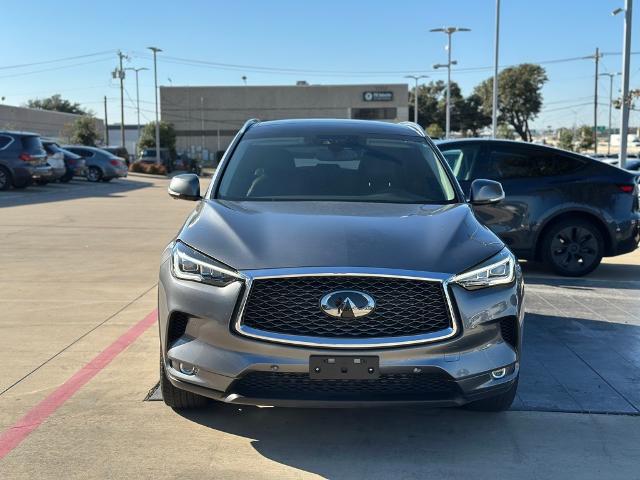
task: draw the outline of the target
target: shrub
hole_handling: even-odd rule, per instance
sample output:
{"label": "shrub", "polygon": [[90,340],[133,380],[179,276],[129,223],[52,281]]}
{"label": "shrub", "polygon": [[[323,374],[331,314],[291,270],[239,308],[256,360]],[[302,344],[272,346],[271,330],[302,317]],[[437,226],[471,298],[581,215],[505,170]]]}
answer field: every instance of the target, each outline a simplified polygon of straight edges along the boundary
{"label": "shrub", "polygon": [[129,172],[141,173],[162,175],[166,175],[166,170],[165,166],[157,164],[151,163],[151,164],[139,162],[135,162],[129,166]]}

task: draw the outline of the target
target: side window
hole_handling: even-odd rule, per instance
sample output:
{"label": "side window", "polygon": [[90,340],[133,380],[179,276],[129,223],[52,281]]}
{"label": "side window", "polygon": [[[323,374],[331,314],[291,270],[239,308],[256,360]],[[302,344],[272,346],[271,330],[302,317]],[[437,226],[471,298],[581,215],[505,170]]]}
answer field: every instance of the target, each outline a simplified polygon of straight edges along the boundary
{"label": "side window", "polygon": [[11,137],[4,135],[0,135],[0,150],[4,149],[6,147],[11,143],[13,139]]}
{"label": "side window", "polygon": [[94,152],[93,152],[89,150],[80,149],[76,149],[72,152],[84,157],[82,158],[89,158],[94,156]]}
{"label": "side window", "polygon": [[443,154],[454,174],[459,181],[466,181],[474,179],[473,173],[474,167],[479,160],[479,154],[481,146],[477,144],[470,144],[466,145],[459,145],[447,150],[444,145],[441,150]]}
{"label": "side window", "polygon": [[540,163],[541,174],[544,176],[555,176],[571,174],[579,170],[585,166],[585,162],[577,158],[559,154],[554,154],[545,156]]}
{"label": "side window", "polygon": [[484,178],[498,180],[524,178],[533,178],[543,176],[541,167],[541,163],[553,156],[542,151],[534,149],[529,149],[507,146],[491,146],[486,157],[480,162],[478,162],[477,167],[474,171],[474,178]]}

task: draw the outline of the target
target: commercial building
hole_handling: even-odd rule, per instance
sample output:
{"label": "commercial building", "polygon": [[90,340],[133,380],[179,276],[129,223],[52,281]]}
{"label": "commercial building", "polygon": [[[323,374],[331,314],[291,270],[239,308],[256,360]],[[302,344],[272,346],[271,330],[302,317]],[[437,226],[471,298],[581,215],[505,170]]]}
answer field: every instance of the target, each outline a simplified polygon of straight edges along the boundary
{"label": "commercial building", "polygon": [[408,117],[408,84],[326,85],[309,85],[304,81],[292,86],[208,86],[194,87],[182,86],[160,87],[161,120],[174,124],[177,134],[177,150],[205,160],[214,160],[215,152],[224,150],[245,121],[250,118],[269,120],[289,118],[344,118],[378,120],[393,122],[406,121]]}
{"label": "commercial building", "polygon": [[[4,105],[0,105],[0,129],[26,131],[37,133],[42,136],[62,141],[67,142],[72,124],[80,117],[80,115],[37,109]],[[100,119],[94,119],[96,125],[96,129],[102,134],[104,131],[104,122]]]}

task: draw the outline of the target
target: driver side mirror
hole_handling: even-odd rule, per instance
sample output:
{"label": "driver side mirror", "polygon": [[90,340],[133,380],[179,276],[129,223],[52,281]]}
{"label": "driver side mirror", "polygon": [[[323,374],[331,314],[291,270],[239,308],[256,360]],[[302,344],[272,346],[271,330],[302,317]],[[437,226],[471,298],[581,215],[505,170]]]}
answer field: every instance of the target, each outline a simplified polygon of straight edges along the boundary
{"label": "driver side mirror", "polygon": [[171,180],[168,190],[169,195],[175,199],[180,199],[196,201],[201,199],[200,190],[200,185],[198,176],[194,174],[183,174],[174,176]]}
{"label": "driver side mirror", "polygon": [[477,179],[472,182],[470,192],[469,202],[473,205],[486,205],[498,203],[505,198],[505,194],[501,184],[495,181],[483,179]]}

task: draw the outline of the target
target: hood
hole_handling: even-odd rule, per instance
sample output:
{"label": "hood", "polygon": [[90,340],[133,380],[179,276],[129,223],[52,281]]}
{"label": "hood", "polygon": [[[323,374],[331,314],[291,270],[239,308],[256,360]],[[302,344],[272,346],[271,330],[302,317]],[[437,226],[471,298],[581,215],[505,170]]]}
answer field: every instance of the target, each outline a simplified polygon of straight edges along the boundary
{"label": "hood", "polygon": [[467,204],[438,206],[430,205],[334,202],[238,202],[203,200],[186,222],[178,238],[200,251],[238,270],[298,267],[360,267],[385,268],[450,273],[459,273],[499,252],[505,246],[491,231],[478,222]]}

